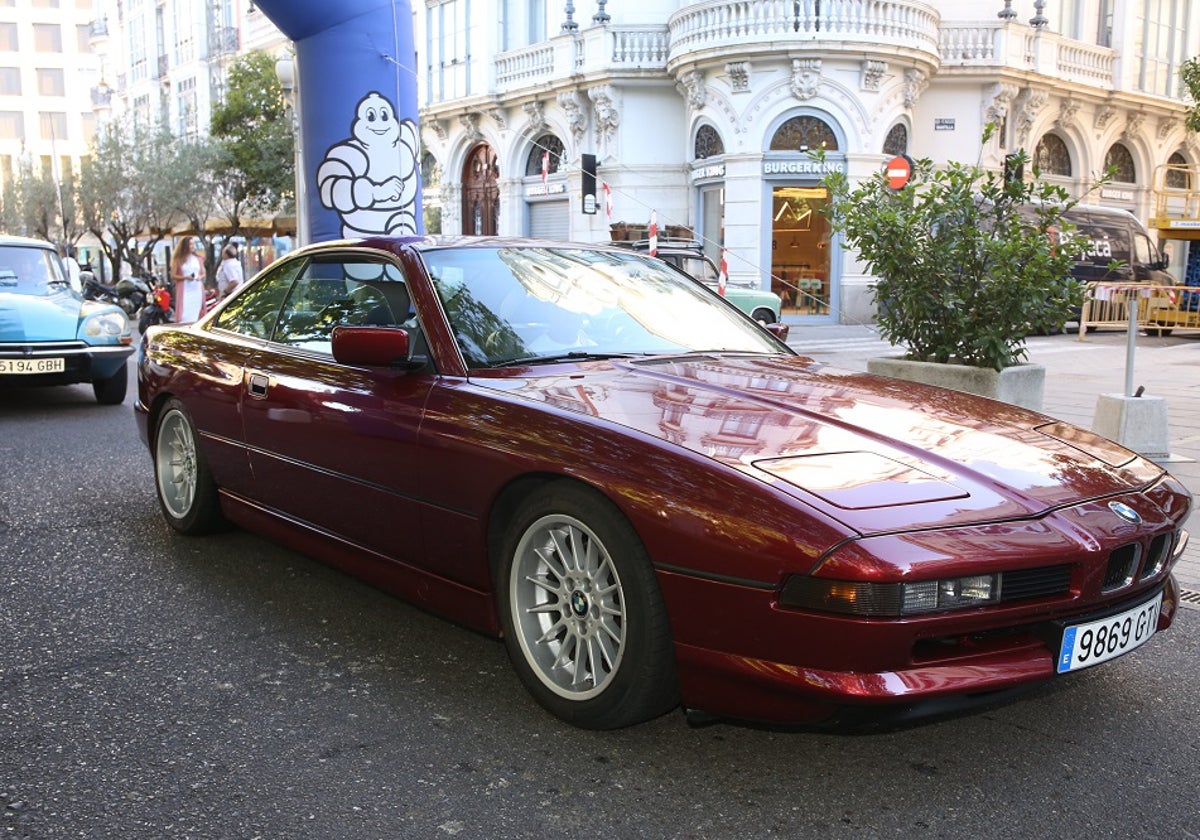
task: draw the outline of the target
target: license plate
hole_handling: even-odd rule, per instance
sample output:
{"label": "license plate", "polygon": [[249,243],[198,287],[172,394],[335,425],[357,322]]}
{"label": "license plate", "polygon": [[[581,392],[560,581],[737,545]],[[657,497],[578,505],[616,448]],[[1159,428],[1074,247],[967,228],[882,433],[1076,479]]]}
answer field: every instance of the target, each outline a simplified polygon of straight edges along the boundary
{"label": "license plate", "polygon": [[65,371],[65,359],[60,357],[47,358],[0,359],[0,374],[33,374],[60,373]]}
{"label": "license plate", "polygon": [[1065,628],[1057,664],[1057,671],[1061,673],[1079,670],[1115,658],[1144,644],[1156,631],[1163,597],[1161,591],[1154,599],[1116,615],[1094,621]]}

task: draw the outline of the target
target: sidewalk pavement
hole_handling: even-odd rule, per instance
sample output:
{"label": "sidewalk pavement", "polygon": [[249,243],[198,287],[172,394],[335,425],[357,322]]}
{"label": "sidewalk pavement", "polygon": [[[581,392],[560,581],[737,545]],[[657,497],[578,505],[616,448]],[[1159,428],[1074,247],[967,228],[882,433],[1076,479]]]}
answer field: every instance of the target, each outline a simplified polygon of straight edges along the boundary
{"label": "sidewalk pavement", "polygon": [[[1200,333],[1162,337],[1143,335],[1138,336],[1134,358],[1134,388],[1145,386],[1145,395],[1166,398],[1171,458],[1162,464],[1194,494],[1196,504],[1186,526],[1192,538],[1174,572],[1184,590],[1183,606],[1200,610],[1200,495]],[[1047,368],[1043,413],[1090,430],[1093,426],[1098,395],[1124,393],[1128,339],[1125,331],[1088,332],[1083,341],[1075,334],[1029,337],[1028,359]],[[902,354],[903,350],[881,339],[873,326],[833,325],[809,325],[798,319],[784,317],[791,329],[788,343],[794,350],[836,367],[865,371],[868,357]]]}

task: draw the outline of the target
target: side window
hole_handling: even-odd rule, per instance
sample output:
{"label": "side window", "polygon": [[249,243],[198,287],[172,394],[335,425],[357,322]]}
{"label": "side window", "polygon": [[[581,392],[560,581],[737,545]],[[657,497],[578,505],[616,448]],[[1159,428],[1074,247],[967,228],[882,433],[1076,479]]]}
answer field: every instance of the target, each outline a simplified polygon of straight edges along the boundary
{"label": "side window", "polygon": [[1135,245],[1135,260],[1138,265],[1147,266],[1158,261],[1151,243],[1147,236],[1139,233],[1135,235],[1134,241]]}
{"label": "side window", "polygon": [[297,275],[306,262],[302,258],[287,263],[255,283],[229,302],[214,321],[212,328],[231,331],[251,338],[264,340],[269,338],[274,330],[281,306]]}
{"label": "side window", "polygon": [[316,352],[332,353],[332,330],[339,325],[362,326],[411,326],[414,322],[408,292],[400,271],[394,264],[363,261],[311,261],[297,278],[283,307],[273,338],[275,342]]}

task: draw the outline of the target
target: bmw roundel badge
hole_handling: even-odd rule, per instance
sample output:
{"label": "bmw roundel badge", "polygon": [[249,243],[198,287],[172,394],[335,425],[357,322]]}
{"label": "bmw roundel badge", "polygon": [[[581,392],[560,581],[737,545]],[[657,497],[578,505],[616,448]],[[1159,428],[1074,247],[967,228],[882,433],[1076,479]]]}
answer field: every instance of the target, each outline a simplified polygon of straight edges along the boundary
{"label": "bmw roundel badge", "polygon": [[1123,503],[1115,501],[1110,501],[1108,506],[1118,517],[1127,522],[1133,524],[1140,524],[1142,520],[1139,514],[1131,507]]}

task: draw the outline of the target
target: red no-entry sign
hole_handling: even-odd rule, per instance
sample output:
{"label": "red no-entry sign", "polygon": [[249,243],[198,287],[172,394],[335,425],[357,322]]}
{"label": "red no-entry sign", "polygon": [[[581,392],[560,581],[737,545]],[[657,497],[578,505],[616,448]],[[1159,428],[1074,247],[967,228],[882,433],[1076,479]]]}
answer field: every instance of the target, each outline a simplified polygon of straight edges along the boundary
{"label": "red no-entry sign", "polygon": [[884,170],[889,188],[893,190],[899,190],[908,184],[912,174],[913,162],[911,158],[906,155],[898,155],[890,160],[886,165]]}

